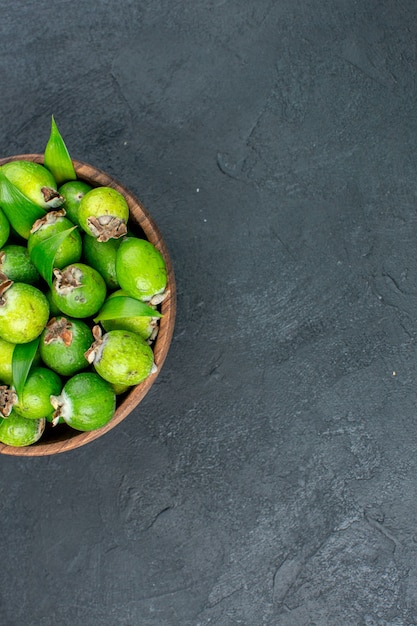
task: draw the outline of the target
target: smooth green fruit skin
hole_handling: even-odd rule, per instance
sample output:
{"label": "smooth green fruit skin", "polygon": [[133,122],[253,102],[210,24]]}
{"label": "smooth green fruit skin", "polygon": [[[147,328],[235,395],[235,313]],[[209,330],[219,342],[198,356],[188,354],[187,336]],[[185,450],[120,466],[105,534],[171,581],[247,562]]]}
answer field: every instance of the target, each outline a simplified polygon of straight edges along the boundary
{"label": "smooth green fruit skin", "polygon": [[[54,267],[61,269],[68,265],[79,261],[82,254],[82,238],[77,228],[67,235],[67,236],[57,249],[54,259]],[[70,220],[65,217],[59,217],[55,223],[45,224],[29,235],[27,246],[30,255],[35,245],[56,234],[72,228],[74,225]]]}
{"label": "smooth green fruit skin", "polygon": [[[66,346],[62,338],[57,338],[48,343],[44,342],[48,332],[48,328],[44,330],[41,335],[39,347],[40,356],[45,365],[60,375],[65,376],[71,376],[81,371],[87,367],[88,363],[84,355],[94,341],[91,329],[83,320],[73,319],[66,317],[67,321],[71,326],[72,339],[71,344]],[[61,320],[63,316],[58,316],[57,321]]]}
{"label": "smooth green fruit skin", "polygon": [[5,384],[10,386],[12,383],[12,361],[15,344],[4,340],[0,338],[0,381]]}
{"label": "smooth green fruit skin", "polygon": [[83,245],[83,253],[85,262],[89,265],[97,270],[101,274],[105,281],[108,288],[112,290],[119,288],[116,272],[116,259],[117,251],[121,243],[121,239],[110,239],[105,242],[100,242],[94,237],[85,234]]}
{"label": "smooth green fruit skin", "polygon": [[129,385],[111,384],[112,387],[116,396],[121,395],[131,388],[130,387]]}
{"label": "smooth green fruit skin", "polygon": [[127,223],[129,216],[129,207],[123,195],[116,190],[110,187],[102,186],[93,189],[84,196],[80,203],[78,214],[79,223],[81,227],[89,236],[94,236],[88,224],[88,218],[93,216],[98,218],[106,215],[118,218]]}
{"label": "smooth green fruit skin", "polygon": [[52,289],[52,300],[55,306],[64,314],[76,318],[85,318],[93,316],[101,307],[106,297],[107,291],[105,282],[101,275],[93,268],[81,263],[73,263],[70,267],[75,267],[81,270],[83,274],[82,279],[82,285],[73,289],[70,293],[64,295],[57,292],[55,278]]}
{"label": "smooth green fruit skin", "polygon": [[1,168],[3,172],[10,182],[14,184],[26,197],[39,206],[46,209],[59,206],[63,201],[57,201],[48,204],[45,200],[41,190],[44,187],[57,191],[57,184],[52,174],[44,167],[40,164],[33,162],[22,160],[7,162]]}
{"label": "smooth green fruit skin", "polygon": [[118,281],[121,288],[131,296],[138,299],[146,301],[151,299],[153,295],[160,293],[165,289],[167,281],[167,274],[165,262],[160,252],[149,241],[133,237],[126,237],[121,243],[117,252],[116,261],[116,272]]}
{"label": "smooth green fruit skin", "polygon": [[0,424],[0,442],[8,446],[19,447],[31,445],[40,439],[44,431],[45,425],[45,419],[33,420],[22,417],[13,410],[12,411],[8,418],[3,419]]}
{"label": "smooth green fruit skin", "polygon": [[0,337],[8,342],[19,344],[30,342],[39,336],[43,330],[49,318],[49,305],[46,297],[40,290],[33,286],[23,283],[13,283],[3,296],[3,303],[0,307]]}
{"label": "smooth green fruit skin", "polygon": [[58,192],[66,199],[62,207],[66,209],[66,214],[73,224],[79,225],[78,213],[80,203],[85,194],[92,190],[91,186],[83,181],[78,180],[76,181],[70,181],[59,187]]}
{"label": "smooth green fruit skin", "polygon": [[9,239],[10,231],[10,224],[7,218],[2,209],[0,209],[0,247],[4,246],[8,240]]}
{"label": "smooth green fruit skin", "polygon": [[147,378],[152,369],[153,363],[153,351],[147,343],[137,335],[128,331],[118,330],[114,330],[105,334],[102,339],[103,343],[99,351],[99,356],[94,362],[94,366],[98,374],[103,378],[109,382],[116,385],[126,385],[130,386],[138,384]]}
{"label": "smooth green fruit skin", "polygon": [[28,248],[24,246],[13,244],[9,244],[4,246],[1,251],[5,253],[4,259],[0,266],[0,270],[11,280],[18,282],[23,282],[29,284],[36,285],[40,279],[40,274],[30,258]]}
{"label": "smooth green fruit skin", "polygon": [[85,431],[90,431],[102,427],[110,421],[114,414],[116,406],[116,397],[111,385],[104,380],[97,374],[93,372],[86,372],[77,374],[68,380],[64,386],[61,396],[64,403],[62,412],[62,416],[67,424],[76,430]]}
{"label": "smooth green fruit skin", "polygon": [[[155,327],[151,323],[152,318],[147,316],[136,316],[134,317],[126,317],[115,319],[101,320],[101,324],[106,331],[117,330],[125,330],[136,333],[145,340],[150,337]],[[109,295],[108,299],[120,296],[129,296],[124,290],[118,290]]]}
{"label": "smooth green fruit skin", "polygon": [[50,318],[59,316],[62,313],[60,309],[56,306],[54,302],[53,303],[52,290],[48,289],[45,293],[49,306],[50,310]]}
{"label": "smooth green fruit skin", "polygon": [[60,394],[62,387],[62,383],[58,374],[45,367],[36,367],[31,370],[26,381],[22,394],[18,398],[17,403],[13,405],[13,410],[20,415],[28,419],[39,419],[48,417],[53,413],[54,409],[50,401],[50,396]]}

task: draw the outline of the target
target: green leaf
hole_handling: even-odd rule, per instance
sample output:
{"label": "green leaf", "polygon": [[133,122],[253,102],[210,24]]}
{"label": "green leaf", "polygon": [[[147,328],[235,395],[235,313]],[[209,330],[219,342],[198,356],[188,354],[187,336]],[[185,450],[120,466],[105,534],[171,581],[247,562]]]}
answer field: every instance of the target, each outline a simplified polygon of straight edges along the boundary
{"label": "green leaf", "polygon": [[45,215],[45,210],[35,204],[30,200],[12,183],[7,178],[0,168],[0,205],[14,230],[22,237],[27,240],[29,236],[31,228],[34,222]]}
{"label": "green leaf", "polygon": [[49,138],[44,153],[44,165],[53,175],[58,185],[71,180],[76,180],[77,176],[70,156],[66,146],[56,124],[53,116],[52,116],[50,137]]}
{"label": "green leaf", "polygon": [[62,243],[66,238],[77,226],[74,226],[61,232],[55,234],[45,239],[34,246],[31,251],[30,258],[41,275],[51,288],[53,279],[54,260],[58,249]]}
{"label": "green leaf", "polygon": [[131,317],[162,317],[162,315],[157,311],[143,302],[127,296],[116,296],[107,299],[99,312],[94,319],[95,323],[102,320],[110,320]]}
{"label": "green leaf", "polygon": [[16,390],[18,396],[22,394],[27,378],[39,345],[40,338],[39,337],[28,343],[20,344],[16,344],[13,352],[12,361],[12,374],[13,384]]}

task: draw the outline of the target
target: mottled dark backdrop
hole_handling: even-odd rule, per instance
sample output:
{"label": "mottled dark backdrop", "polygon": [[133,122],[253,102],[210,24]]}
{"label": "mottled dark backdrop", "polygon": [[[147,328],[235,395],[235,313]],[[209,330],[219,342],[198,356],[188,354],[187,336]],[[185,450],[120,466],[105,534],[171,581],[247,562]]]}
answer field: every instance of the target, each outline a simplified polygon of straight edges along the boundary
{"label": "mottled dark backdrop", "polygon": [[156,383],[141,405],[118,428],[84,448],[50,458],[0,458],[1,531],[0,620],[2,626],[405,626],[417,625],[417,181],[417,92],[416,3],[412,0],[193,0],[3,1],[0,23],[0,155],[43,151],[49,132],[50,116],[53,112],[72,156],[108,171],[140,197],[160,227],[172,255],[178,286],[178,319],[170,354]]}

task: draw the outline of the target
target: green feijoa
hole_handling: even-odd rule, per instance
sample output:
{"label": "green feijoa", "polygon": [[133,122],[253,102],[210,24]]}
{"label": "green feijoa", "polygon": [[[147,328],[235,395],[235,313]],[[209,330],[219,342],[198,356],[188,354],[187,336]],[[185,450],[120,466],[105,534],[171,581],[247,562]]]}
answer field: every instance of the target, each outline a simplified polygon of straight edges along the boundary
{"label": "green feijoa", "polygon": [[96,371],[102,378],[115,385],[136,385],[145,380],[154,369],[154,357],[153,352],[148,343],[136,334],[129,331],[119,330],[112,330],[100,337],[97,332],[93,332],[96,339],[86,355],[87,359],[94,367]]}
{"label": "green feijoa", "polygon": [[46,296],[37,288],[32,285],[24,283],[5,280],[0,285],[0,337],[5,340],[16,344],[27,343],[33,340],[40,335],[48,320],[49,316],[49,306]]}
{"label": "green feijoa", "polygon": [[110,383],[116,395],[117,396],[121,395],[127,391],[131,388],[129,385],[121,384],[114,384]]}
{"label": "green feijoa", "polygon": [[[36,221],[32,227],[28,240],[27,247],[30,254],[35,246],[52,236],[72,228],[74,225],[69,219],[65,217],[65,211],[60,210],[58,211],[50,211],[42,218]],[[61,269],[69,264],[74,263],[80,260],[82,252],[82,240],[78,229],[73,229],[59,246],[54,257],[54,267]]]}
{"label": "green feijoa", "polygon": [[[144,339],[154,339],[157,333],[158,327],[158,317],[140,316],[133,317],[120,317],[116,319],[100,320],[101,324],[106,331],[115,330],[125,330],[133,332],[137,334]],[[108,300],[119,296],[128,296],[127,292],[121,290],[117,290],[108,296]]]}
{"label": "green feijoa", "polygon": [[9,416],[1,421],[0,426],[0,442],[6,445],[17,447],[28,446],[38,441],[41,437],[45,428],[45,419],[40,419],[34,420],[23,417],[12,410]]}
{"label": "green feijoa", "polygon": [[52,290],[52,298],[54,303],[60,310],[64,314],[76,318],[86,318],[94,315],[100,308],[105,300],[107,291],[105,282],[101,275],[94,268],[82,263],[74,263],[61,270],[55,269]]}
{"label": "green feijoa", "polygon": [[36,367],[31,369],[24,386],[22,394],[17,394],[17,402],[13,405],[13,410],[20,415],[28,419],[40,419],[52,415],[54,409],[50,401],[50,396],[59,394],[62,388],[62,383],[58,374],[50,369],[43,367]]}
{"label": "green feijoa", "polygon": [[85,194],[91,191],[92,187],[84,181],[78,180],[68,181],[58,188],[59,193],[66,199],[63,205],[67,216],[74,224],[79,225],[78,212],[80,203]]}
{"label": "green feijoa", "polygon": [[1,166],[1,170],[10,182],[25,196],[35,204],[45,209],[57,208],[63,204],[64,198],[58,193],[56,181],[48,169],[42,165],[35,162],[23,160],[15,160],[7,163]]}
{"label": "green feijoa", "polygon": [[0,338],[0,381],[8,385],[12,385],[12,361],[15,344],[4,340]]}
{"label": "green feijoa", "polygon": [[58,316],[49,321],[40,338],[39,350],[42,361],[52,370],[63,376],[71,376],[79,372],[87,367],[88,363],[84,355],[91,345],[94,339],[90,328],[86,323],[79,319],[72,319],[68,317]]}
{"label": "green feijoa", "polygon": [[82,199],[80,203],[78,214],[79,223],[81,227],[88,235],[96,237],[99,241],[104,242],[111,238],[118,238],[126,234],[129,215],[129,208],[126,200],[122,194],[116,190],[110,187],[103,186],[92,189]]}
{"label": "green feijoa", "polygon": [[4,273],[10,280],[36,285],[40,279],[40,275],[37,269],[31,260],[27,247],[21,245],[9,244],[4,246],[0,252],[0,271]]}
{"label": "green feijoa", "polygon": [[55,408],[54,420],[64,419],[67,424],[76,430],[85,431],[91,431],[106,425],[113,417],[116,405],[116,397],[111,385],[94,372],[82,372],[71,377],[65,384],[60,395],[50,398]]}
{"label": "green feijoa", "polygon": [[2,209],[0,209],[0,247],[4,246],[8,240],[9,239],[10,231],[10,224],[7,218]]}
{"label": "green feijoa", "polygon": [[116,273],[116,259],[117,251],[122,239],[110,239],[105,242],[100,242],[94,237],[86,235],[83,241],[83,255],[86,263],[97,270],[103,277],[109,289],[117,289],[119,286]]}
{"label": "green feijoa", "polygon": [[147,240],[134,237],[126,237],[121,241],[116,258],[116,274],[120,287],[132,297],[145,301],[149,301],[155,304],[162,301],[167,283],[167,273],[165,261],[158,249]]}
{"label": "green feijoa", "polygon": [[53,317],[60,316],[62,312],[61,311],[58,306],[56,306],[53,300],[52,295],[52,290],[48,288],[45,292],[45,295],[47,299],[49,305],[50,311],[50,315],[51,319]]}

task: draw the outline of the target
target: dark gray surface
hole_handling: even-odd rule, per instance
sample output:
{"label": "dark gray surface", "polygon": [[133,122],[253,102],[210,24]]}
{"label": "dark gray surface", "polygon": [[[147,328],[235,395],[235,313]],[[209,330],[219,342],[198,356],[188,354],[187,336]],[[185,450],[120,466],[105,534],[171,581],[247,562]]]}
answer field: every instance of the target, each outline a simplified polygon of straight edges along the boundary
{"label": "dark gray surface", "polygon": [[0,616],[1,626],[358,626],[417,625],[417,429],[416,394],[417,226],[416,3],[412,0],[369,1],[171,0],[17,2],[3,1],[0,25],[0,131],[2,155],[43,151],[53,112],[73,157],[107,170],[140,197],[162,230],[173,259],[178,286],[178,319],[170,354],[156,384],[137,410],[115,430],[84,448],[55,457],[27,459],[0,458],[1,521]]}

